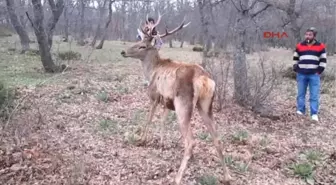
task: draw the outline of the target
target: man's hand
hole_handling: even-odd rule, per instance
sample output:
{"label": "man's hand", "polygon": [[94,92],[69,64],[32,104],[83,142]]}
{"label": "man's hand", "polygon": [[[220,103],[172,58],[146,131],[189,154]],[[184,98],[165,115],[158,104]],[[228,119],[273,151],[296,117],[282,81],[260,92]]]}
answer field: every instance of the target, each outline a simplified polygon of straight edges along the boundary
{"label": "man's hand", "polygon": [[293,71],[296,72],[297,72],[298,65],[296,64],[294,64],[293,67]]}
{"label": "man's hand", "polygon": [[323,73],[324,70],[325,69],[319,66],[317,70],[317,72],[319,75]]}

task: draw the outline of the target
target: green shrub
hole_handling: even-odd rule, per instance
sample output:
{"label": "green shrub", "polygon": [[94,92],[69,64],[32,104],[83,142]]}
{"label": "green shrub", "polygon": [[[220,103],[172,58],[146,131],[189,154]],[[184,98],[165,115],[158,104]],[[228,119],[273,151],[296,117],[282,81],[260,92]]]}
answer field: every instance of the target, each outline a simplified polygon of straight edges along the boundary
{"label": "green shrub", "polygon": [[16,48],[8,48],[8,51],[13,52],[17,51],[16,50]]}
{"label": "green shrub", "polygon": [[221,52],[212,50],[207,53],[207,57],[217,57],[221,54],[219,53]]}
{"label": "green shrub", "polygon": [[302,162],[304,163],[297,163],[292,165],[291,168],[292,170],[294,175],[300,178],[305,180],[307,183],[312,184],[309,182],[313,181],[314,177],[314,173],[313,175],[314,170],[314,166],[311,164],[307,162]]}
{"label": "green shrub", "polygon": [[232,135],[232,137],[233,141],[237,143],[241,143],[246,144],[247,141],[249,137],[249,133],[247,131],[243,130],[240,130],[238,131]]}
{"label": "green shrub", "polygon": [[286,78],[292,79],[296,79],[296,72],[293,71],[293,67],[287,67],[289,68],[285,68],[282,72],[282,76]]}
{"label": "green shrub", "polygon": [[333,69],[326,70],[328,69],[326,69],[321,75],[321,80],[325,81],[326,82],[331,82],[335,81],[336,77],[335,70]]}
{"label": "green shrub", "polygon": [[193,51],[198,52],[202,52],[203,51],[203,47],[201,46],[194,46],[192,49]]}
{"label": "green shrub", "polygon": [[27,51],[26,54],[28,55],[35,56],[39,56],[40,55],[40,51],[37,49],[31,49]]}
{"label": "green shrub", "polygon": [[13,98],[14,96],[13,92],[10,88],[6,87],[4,83],[0,81],[0,117],[2,118],[6,118],[8,114],[8,111],[12,103]]}
{"label": "green shrub", "polygon": [[218,183],[217,178],[215,176],[211,175],[204,175],[198,178],[198,184],[203,185],[217,185]]}
{"label": "green shrub", "polygon": [[10,30],[8,28],[1,26],[0,29],[0,37],[8,37],[12,36],[12,34]]}
{"label": "green shrub", "polygon": [[80,60],[81,58],[81,54],[79,52],[71,51],[63,51],[65,52],[61,52],[57,53],[57,57],[62,60]]}

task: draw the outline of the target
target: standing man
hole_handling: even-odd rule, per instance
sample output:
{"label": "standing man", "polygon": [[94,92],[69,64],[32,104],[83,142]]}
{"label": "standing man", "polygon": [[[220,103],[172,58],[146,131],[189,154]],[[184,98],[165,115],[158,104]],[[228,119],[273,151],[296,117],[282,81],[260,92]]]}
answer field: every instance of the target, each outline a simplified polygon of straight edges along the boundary
{"label": "standing man", "polygon": [[305,99],[307,88],[309,85],[310,100],[310,110],[311,120],[318,121],[319,100],[320,92],[320,74],[322,74],[326,66],[327,61],[326,56],[326,49],[324,44],[316,40],[316,36],[317,32],[315,28],[311,27],[305,31],[305,40],[302,42],[297,44],[294,54],[293,59],[296,63],[293,65],[293,69],[297,74],[297,86],[298,90],[297,99],[297,114],[302,115],[306,113]]}

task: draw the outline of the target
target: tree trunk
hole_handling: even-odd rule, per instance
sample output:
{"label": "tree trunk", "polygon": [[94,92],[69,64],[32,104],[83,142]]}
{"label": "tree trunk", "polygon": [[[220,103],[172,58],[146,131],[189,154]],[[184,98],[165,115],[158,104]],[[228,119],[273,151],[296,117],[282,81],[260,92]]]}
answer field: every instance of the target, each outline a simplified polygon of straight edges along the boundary
{"label": "tree trunk", "polygon": [[96,42],[97,39],[101,31],[101,24],[104,13],[104,9],[106,5],[107,1],[108,0],[104,0],[104,2],[102,6],[100,6],[99,18],[99,22],[96,29],[94,37],[90,45],[93,47],[95,46]]}
{"label": "tree trunk", "polygon": [[66,5],[65,5],[63,14],[65,23],[64,28],[64,33],[63,42],[68,42],[69,36],[69,23],[68,12],[68,8],[69,4],[68,1],[66,1]]}
{"label": "tree trunk", "polygon": [[59,20],[60,17],[63,11],[64,7],[64,1],[62,0],[58,0],[56,4],[55,4],[54,0],[48,0],[49,2],[50,8],[51,6],[52,13],[47,25],[47,30],[48,46],[49,50],[51,49],[52,45],[53,33],[56,25]]}
{"label": "tree trunk", "polygon": [[[43,26],[44,26],[43,22],[44,18],[44,14],[42,5],[40,0],[32,0],[34,17],[34,21],[32,21],[33,26],[36,37],[38,42],[41,59],[44,68],[46,72],[55,72],[59,71],[59,67],[56,66],[53,61],[52,58],[49,47],[48,38],[48,37]],[[27,14],[28,18],[29,18],[28,12]]]}
{"label": "tree trunk", "polygon": [[297,23],[297,18],[298,16],[295,11],[296,0],[290,0],[289,5],[289,9],[288,7],[287,13],[290,19],[291,23],[291,30],[295,38],[296,43],[301,42],[301,39],[300,28]]}
{"label": "tree trunk", "polygon": [[173,39],[171,39],[173,38],[169,39],[169,47],[172,48],[173,48]]}
{"label": "tree trunk", "polygon": [[126,1],[122,1],[121,10],[121,15],[124,15],[121,18],[121,40],[123,41],[127,40],[125,39],[126,37],[126,32],[127,32],[125,28],[126,16]]}
{"label": "tree trunk", "polygon": [[240,17],[238,20],[236,24],[237,36],[237,41],[235,50],[233,70],[234,70],[234,98],[237,102],[239,104],[243,106],[244,106],[248,105],[250,96],[250,92],[248,84],[247,70],[246,57],[246,42],[245,44],[246,38],[246,27],[248,26],[249,18],[247,14],[248,13],[244,13],[240,12]]}
{"label": "tree trunk", "polygon": [[80,33],[78,41],[78,45],[83,46],[85,45],[84,39],[85,35],[85,21],[84,17],[85,19],[84,13],[85,15],[85,3],[84,1],[86,0],[81,0],[80,3],[81,8],[80,13]]}
{"label": "tree trunk", "polygon": [[94,47],[96,43],[98,37],[101,31],[101,28],[99,27],[101,27],[99,23],[98,26],[97,26],[95,34],[93,39],[90,45],[90,46]]}
{"label": "tree trunk", "polygon": [[196,35],[195,34],[191,37],[190,44],[191,45],[195,45]]}
{"label": "tree trunk", "polygon": [[97,49],[102,49],[103,47],[104,42],[107,36],[108,28],[110,23],[112,19],[112,5],[114,1],[115,3],[115,0],[110,0],[109,5],[109,12],[108,19],[105,25],[103,38],[102,38],[100,42],[96,48]]}
{"label": "tree trunk", "polygon": [[206,67],[206,58],[208,55],[208,51],[210,51],[211,45],[211,40],[209,34],[209,27],[208,29],[209,21],[209,12],[206,11],[208,6],[206,3],[209,1],[201,0],[197,0],[199,8],[201,23],[202,32],[201,35],[203,48],[203,55],[202,66],[205,67]]}
{"label": "tree trunk", "polygon": [[24,11],[25,13],[25,9],[26,3],[25,5],[25,0],[20,0],[20,7],[21,5],[20,9],[21,13],[19,13],[19,18],[22,26],[24,30],[25,28],[26,30],[26,22],[24,16],[25,18]]}
{"label": "tree trunk", "polygon": [[180,48],[183,48],[184,40],[179,41],[182,42],[180,44]]}
{"label": "tree trunk", "polygon": [[22,49],[21,53],[25,53],[26,51],[30,49],[30,45],[29,44],[30,40],[28,35],[26,31],[22,25],[21,24],[15,12],[15,8],[14,1],[12,0],[6,0],[8,15],[9,13],[10,20],[12,24],[12,25],[19,36],[21,43]]}

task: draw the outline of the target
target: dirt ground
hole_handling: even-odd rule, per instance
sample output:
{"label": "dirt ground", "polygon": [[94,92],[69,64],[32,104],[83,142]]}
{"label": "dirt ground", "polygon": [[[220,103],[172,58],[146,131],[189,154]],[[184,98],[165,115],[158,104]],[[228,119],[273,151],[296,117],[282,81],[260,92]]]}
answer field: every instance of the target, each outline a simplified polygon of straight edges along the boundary
{"label": "dirt ground", "polygon": [[[38,56],[23,55],[7,50],[19,46],[14,37],[1,40],[0,69],[0,77],[9,85],[16,88],[17,96],[9,121],[4,121],[1,132],[0,149],[0,184],[97,184],[134,185],[143,184],[148,185],[172,183],[180,164],[183,153],[183,147],[175,115],[172,111],[164,128],[164,146],[160,145],[159,139],[160,127],[159,122],[161,110],[157,113],[150,130],[151,139],[146,146],[136,146],[137,130],[145,121],[149,106],[149,102],[146,93],[140,63],[134,59],[125,59],[120,56],[120,51],[127,47],[130,43],[114,42],[107,42],[103,50],[93,50],[89,47],[80,47],[55,41],[54,52],[73,50],[82,53],[82,60],[67,62],[69,69],[63,73],[55,75],[43,74]],[[286,185],[315,184],[332,185],[336,185],[336,107],[335,83],[328,86],[329,91],[321,95],[321,114],[319,123],[310,122],[309,117],[298,117],[295,113],[295,81],[283,77],[275,90],[273,104],[279,119],[275,120],[265,118],[235,104],[229,95],[222,110],[213,112],[224,145],[225,161],[229,166],[234,185]],[[210,137],[196,110],[192,123],[196,144],[193,157],[190,161],[182,182],[184,184],[204,184],[208,185],[221,184],[223,173]],[[200,53],[193,52],[190,45],[183,48],[162,48],[162,56],[189,62],[201,62]],[[282,49],[272,49],[264,54],[277,62],[291,65],[292,51]],[[336,62],[335,56],[328,60],[329,67]],[[254,61],[255,55],[249,55],[247,60]]]}

